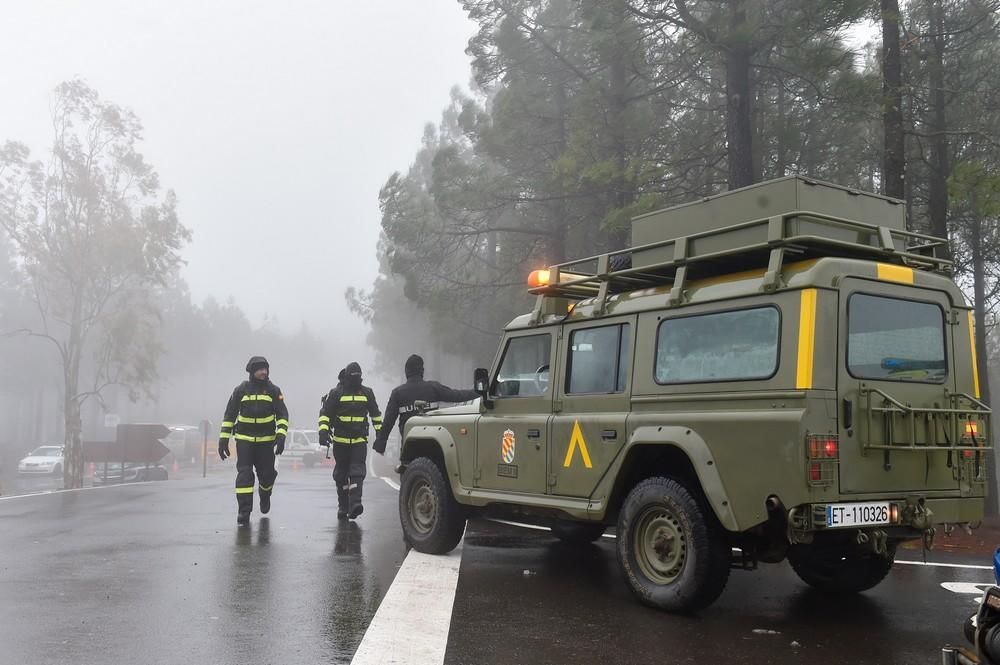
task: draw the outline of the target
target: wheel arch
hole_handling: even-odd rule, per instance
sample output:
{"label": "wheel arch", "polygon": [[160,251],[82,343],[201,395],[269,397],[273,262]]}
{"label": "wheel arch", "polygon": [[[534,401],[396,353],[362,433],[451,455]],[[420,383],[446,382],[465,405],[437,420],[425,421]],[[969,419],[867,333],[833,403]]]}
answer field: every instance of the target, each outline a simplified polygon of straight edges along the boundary
{"label": "wheel arch", "polygon": [[711,452],[702,438],[689,428],[652,426],[636,428],[631,437],[610,496],[607,515],[616,517],[630,490],[645,479],[656,476],[670,476],[680,481],[709,506],[722,526],[728,531],[737,532],[741,530],[731,506],[728,495]]}

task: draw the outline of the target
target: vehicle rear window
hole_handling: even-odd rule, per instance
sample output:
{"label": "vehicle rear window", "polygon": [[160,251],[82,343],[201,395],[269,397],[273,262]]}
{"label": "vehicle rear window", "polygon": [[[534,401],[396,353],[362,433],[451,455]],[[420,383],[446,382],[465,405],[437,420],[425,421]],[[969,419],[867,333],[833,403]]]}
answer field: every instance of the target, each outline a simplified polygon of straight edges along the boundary
{"label": "vehicle rear window", "polygon": [[852,294],[848,304],[848,342],[847,357],[849,373],[855,378],[934,383],[943,383],[947,375],[943,309],[935,304],[864,294]]}
{"label": "vehicle rear window", "polygon": [[662,320],[658,332],[655,375],[656,381],[662,384],[764,379],[771,377],[777,371],[779,342],[780,314],[776,308],[769,306],[757,308]]}

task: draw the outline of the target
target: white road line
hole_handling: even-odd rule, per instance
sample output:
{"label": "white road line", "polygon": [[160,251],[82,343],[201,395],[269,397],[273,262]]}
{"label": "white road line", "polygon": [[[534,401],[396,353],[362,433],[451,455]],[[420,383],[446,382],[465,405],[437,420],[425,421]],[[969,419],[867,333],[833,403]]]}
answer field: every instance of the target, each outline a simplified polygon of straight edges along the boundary
{"label": "white road line", "polygon": [[978,570],[993,570],[993,566],[983,565],[957,564],[951,563],[932,562],[910,561],[897,559],[894,563],[899,564],[936,567],[954,568]]}
{"label": "white road line", "polygon": [[[993,570],[993,566],[985,565],[960,564],[937,562],[928,562],[901,560],[898,559],[894,562],[898,564],[964,569],[977,570]],[[547,531],[551,530],[547,527],[498,519],[492,519],[491,521],[512,526],[534,530]],[[616,534],[603,534],[603,538],[616,539]],[[733,551],[738,551],[735,547]]]}
{"label": "white road line", "polygon": [[978,583],[956,582],[943,582],[939,585],[946,590],[958,594],[966,594],[975,595],[981,597],[987,587],[995,586],[991,583]]}
{"label": "white road line", "polygon": [[352,661],[352,665],[396,664],[415,665],[440,665],[444,662],[462,554],[460,545],[448,555],[430,555],[410,550],[372,620]]}
{"label": "white road line", "polygon": [[163,481],[141,481],[139,482],[120,483],[101,486],[94,486],[81,488],[54,490],[47,490],[39,492],[18,495],[4,496],[0,496],[0,501],[22,498],[42,496],[66,493],[71,492],[77,492],[102,489],[109,489],[117,487],[132,486],[149,484]]}
{"label": "white road line", "polygon": [[388,478],[380,476],[375,472],[372,463],[372,454],[378,454],[370,450],[369,451],[367,462],[369,475],[374,478],[383,480],[387,484],[396,491],[400,491],[400,485],[394,481]]}

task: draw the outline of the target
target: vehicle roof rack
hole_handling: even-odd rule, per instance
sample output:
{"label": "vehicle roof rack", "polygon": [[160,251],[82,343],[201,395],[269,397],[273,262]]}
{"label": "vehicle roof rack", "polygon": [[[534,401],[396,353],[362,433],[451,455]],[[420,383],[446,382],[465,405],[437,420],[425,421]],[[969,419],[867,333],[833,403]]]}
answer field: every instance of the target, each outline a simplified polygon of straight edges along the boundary
{"label": "vehicle roof rack", "polygon": [[796,261],[824,257],[836,257],[872,260],[947,274],[952,264],[942,256],[947,246],[946,240],[927,235],[806,210],[794,210],[755,220],[675,238],[663,240],[550,266],[545,280],[529,289],[532,294],[580,300],[597,297],[602,300],[611,293],[672,285],[671,304],[680,303],[683,288],[689,281],[765,267],[764,290],[779,288],[782,269],[787,257],[793,257]]}

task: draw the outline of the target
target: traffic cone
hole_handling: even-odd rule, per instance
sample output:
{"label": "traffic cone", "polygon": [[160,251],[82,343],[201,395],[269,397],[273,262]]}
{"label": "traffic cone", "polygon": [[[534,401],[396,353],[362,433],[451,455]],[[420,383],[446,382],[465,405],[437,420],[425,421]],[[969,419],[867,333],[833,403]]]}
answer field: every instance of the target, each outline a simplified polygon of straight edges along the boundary
{"label": "traffic cone", "polygon": [[297,472],[300,468],[300,463],[298,459],[296,458],[297,459],[293,459],[292,470]]}

